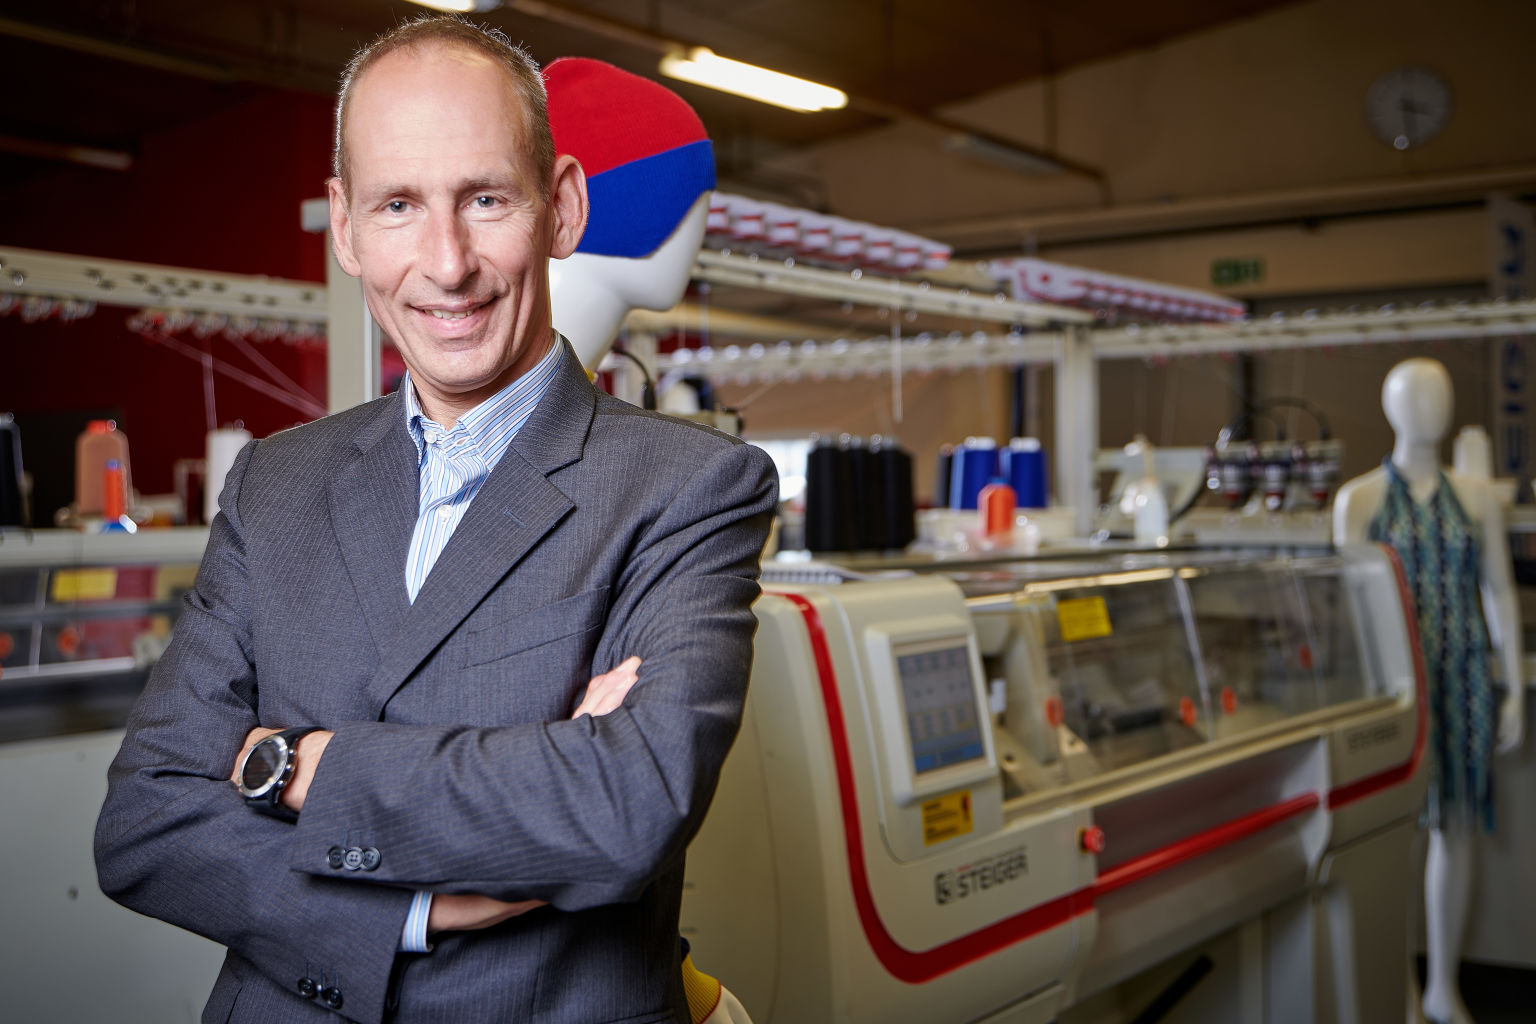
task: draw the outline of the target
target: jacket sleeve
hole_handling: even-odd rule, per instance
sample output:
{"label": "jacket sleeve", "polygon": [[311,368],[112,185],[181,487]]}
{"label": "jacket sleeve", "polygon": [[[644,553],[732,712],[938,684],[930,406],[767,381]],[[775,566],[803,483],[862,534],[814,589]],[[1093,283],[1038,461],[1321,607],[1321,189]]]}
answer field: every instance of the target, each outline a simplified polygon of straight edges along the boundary
{"label": "jacket sleeve", "polygon": [[251,442],[233,463],[194,588],[188,594],[170,646],[158,663],[129,720],[124,743],[109,770],[108,793],[96,827],[94,852],[102,891],[125,906],[205,936],[229,948],[290,991],[305,977],[342,993],[342,1015],[360,1021],[381,1020],[389,977],[411,892],[379,886],[359,886],[291,871],[287,863],[295,826],[251,812],[227,777],[248,732],[261,723],[256,711],[259,680],[251,659],[250,602],[240,507],[240,488],[258,443]]}
{"label": "jacket sleeve", "polygon": [[336,829],[366,829],[384,855],[379,868],[355,880],[444,892],[477,892],[509,900],[542,899],[565,911],[635,899],[655,877],[679,862],[713,795],[720,767],[739,727],[751,662],[759,561],[777,495],[776,471],[765,453],[749,444],[713,445],[638,541],[620,573],[594,661],[611,665],[632,654],[642,657],[641,679],[618,710],[601,717],[492,728],[443,728],[370,723],[338,727],[317,770],[289,847],[291,867],[321,879],[337,873],[322,856]]}

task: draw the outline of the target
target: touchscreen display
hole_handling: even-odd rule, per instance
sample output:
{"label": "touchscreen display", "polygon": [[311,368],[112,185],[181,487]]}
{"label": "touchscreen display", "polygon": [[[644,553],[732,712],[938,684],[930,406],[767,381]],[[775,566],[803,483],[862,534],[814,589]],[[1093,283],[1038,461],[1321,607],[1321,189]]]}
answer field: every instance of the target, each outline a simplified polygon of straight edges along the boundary
{"label": "touchscreen display", "polygon": [[896,660],[905,708],[914,772],[918,774],[985,757],[967,646],[963,645],[898,655]]}

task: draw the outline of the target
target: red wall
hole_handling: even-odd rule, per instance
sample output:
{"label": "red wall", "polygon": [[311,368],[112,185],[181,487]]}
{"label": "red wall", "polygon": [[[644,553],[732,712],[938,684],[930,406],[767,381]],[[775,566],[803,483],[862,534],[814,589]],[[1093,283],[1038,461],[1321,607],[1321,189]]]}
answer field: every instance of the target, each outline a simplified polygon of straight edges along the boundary
{"label": "red wall", "polygon": [[[219,113],[174,126],[144,139],[131,171],[117,172],[36,161],[36,173],[6,188],[0,245],[234,273],[324,281],[324,237],[301,231],[299,203],[322,195],[329,165],[330,103],[325,97],[270,91],[240,96]],[[50,321],[25,325],[15,313],[0,317],[0,411],[14,412],[22,432],[27,468],[37,475],[72,474],[72,466],[56,466],[73,439],[41,436],[27,424],[57,424],[76,411],[115,410],[131,444],[134,485],[142,493],[169,493],[176,459],[202,457],[207,420],[201,364],[138,337],[124,325],[131,311],[102,305],[91,318],[67,324]],[[239,419],[259,437],[300,421],[305,415],[226,376],[215,375],[215,409],[220,425]],[[253,343],[277,367],[324,403],[326,362],[321,344]],[[217,336],[206,342],[215,356],[259,376],[261,372],[229,340]],[[50,520],[53,508],[36,508],[34,521]],[[206,343],[185,332],[179,338],[197,347]]]}

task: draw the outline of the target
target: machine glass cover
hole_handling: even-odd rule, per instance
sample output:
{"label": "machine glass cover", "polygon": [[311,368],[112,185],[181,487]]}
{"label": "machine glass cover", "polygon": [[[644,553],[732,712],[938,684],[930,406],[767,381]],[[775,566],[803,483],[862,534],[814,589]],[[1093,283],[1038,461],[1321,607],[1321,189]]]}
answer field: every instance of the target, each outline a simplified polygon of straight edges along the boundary
{"label": "machine glass cover", "polygon": [[983,758],[985,754],[967,646],[959,645],[897,654],[897,662],[915,775]]}

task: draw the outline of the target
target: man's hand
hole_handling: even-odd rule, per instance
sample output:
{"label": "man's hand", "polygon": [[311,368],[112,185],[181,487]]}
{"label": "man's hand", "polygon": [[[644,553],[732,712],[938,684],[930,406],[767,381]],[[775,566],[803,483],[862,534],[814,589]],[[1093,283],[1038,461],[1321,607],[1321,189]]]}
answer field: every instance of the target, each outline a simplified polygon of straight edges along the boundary
{"label": "man's hand", "polygon": [[572,715],[573,719],[585,714],[597,717],[607,714],[619,707],[625,697],[638,678],[638,670],[642,660],[637,656],[631,656],[609,671],[593,678],[589,683],[582,701]]}
{"label": "man's hand", "polygon": [[427,927],[428,934],[446,931],[477,930],[487,928],[546,905],[545,901],[533,900],[508,903],[477,894],[439,894],[432,895]]}
{"label": "man's hand", "polygon": [[[323,730],[310,733],[300,738],[296,747],[294,773],[283,790],[280,799],[281,804],[296,812],[302,812],[304,799],[321,756],[333,733]],[[231,774],[231,781],[238,781],[239,769],[250,748],[263,738],[273,735],[283,730],[258,727],[249,732],[235,761]]]}

